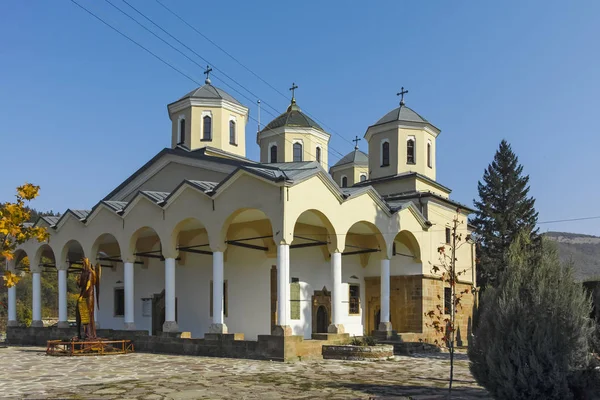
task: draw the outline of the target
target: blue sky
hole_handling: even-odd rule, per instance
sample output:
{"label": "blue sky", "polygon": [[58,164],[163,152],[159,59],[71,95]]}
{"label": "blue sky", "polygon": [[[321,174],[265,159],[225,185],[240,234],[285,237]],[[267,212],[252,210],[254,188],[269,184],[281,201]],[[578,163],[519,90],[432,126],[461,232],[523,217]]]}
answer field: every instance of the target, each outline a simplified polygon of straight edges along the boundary
{"label": "blue sky", "polygon": [[[162,0],[197,28],[286,95],[292,80],[300,86],[296,94],[299,105],[331,130],[330,165],[339,158],[334,150],[344,154],[353,150],[350,141],[355,135],[362,137],[367,127],[397,105],[396,93],[402,85],[408,88],[407,104],[443,130],[438,139],[438,181],[453,189],[453,199],[471,205],[478,182],[502,138],[509,140],[531,180],[531,191],[542,221],[599,216],[600,186],[598,182],[600,134],[596,121],[600,83],[600,55],[598,49],[600,2],[589,1],[567,2],[546,1],[516,2],[407,2],[277,1],[201,2],[189,0]],[[166,105],[197,86],[94,19],[69,1],[27,1],[5,0],[0,2],[0,126],[3,171],[0,189],[0,201],[11,200],[15,187],[26,180],[42,186],[41,196],[32,206],[62,212],[67,208],[90,208],[162,148],[170,146],[170,125]],[[129,2],[278,111],[284,111],[288,101],[169,14],[153,0],[128,0]],[[203,81],[201,69],[145,31],[102,0],[76,0],[195,79]],[[600,219],[541,225],[542,230],[560,230],[600,235]],[[215,70],[213,84],[223,88],[249,107],[256,118],[255,97],[248,95],[252,102],[227,87]],[[253,120],[246,128],[248,157],[258,159]],[[110,1],[135,15],[121,0]],[[262,123],[271,119],[263,107]],[[200,65],[206,64],[189,53]]]}

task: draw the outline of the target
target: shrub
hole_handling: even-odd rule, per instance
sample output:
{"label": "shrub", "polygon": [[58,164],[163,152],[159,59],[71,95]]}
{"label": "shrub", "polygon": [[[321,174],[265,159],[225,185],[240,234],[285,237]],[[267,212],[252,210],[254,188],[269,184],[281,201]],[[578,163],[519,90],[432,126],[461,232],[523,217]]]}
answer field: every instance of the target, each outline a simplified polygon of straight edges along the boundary
{"label": "shrub", "polygon": [[370,336],[367,336],[363,337],[353,337],[350,342],[350,345],[357,346],[373,346],[377,344],[376,340],[372,337]]}
{"label": "shrub", "polygon": [[479,321],[473,342],[469,348],[470,368],[477,382],[488,390],[493,397],[500,399],[566,399],[585,397],[581,394],[591,390],[596,374],[592,369],[590,348],[594,326],[590,318],[591,302],[580,284],[574,282],[571,269],[561,265],[555,248],[545,241],[541,248],[542,254],[527,253],[528,237],[524,234],[518,236],[509,251],[506,270],[501,279],[498,287],[486,289],[480,307]]}

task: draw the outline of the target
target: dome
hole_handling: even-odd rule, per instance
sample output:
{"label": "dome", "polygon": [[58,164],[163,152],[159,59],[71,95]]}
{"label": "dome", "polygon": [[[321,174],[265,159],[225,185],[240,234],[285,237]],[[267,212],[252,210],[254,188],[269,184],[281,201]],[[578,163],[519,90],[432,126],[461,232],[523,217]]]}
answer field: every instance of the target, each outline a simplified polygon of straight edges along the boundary
{"label": "dome", "polygon": [[376,122],[374,125],[378,125],[383,124],[390,122],[397,121],[401,121],[421,123],[425,123],[430,124],[427,120],[410,108],[405,106],[406,105],[402,105],[397,108],[389,112]]}
{"label": "dome", "polygon": [[338,161],[332,168],[348,164],[361,165],[368,165],[368,155],[360,150],[356,149],[345,156]]}
{"label": "dome", "polygon": [[220,99],[228,101],[241,106],[243,105],[239,102],[232,96],[226,92],[212,85],[208,79],[206,84],[190,92],[179,99],[178,101],[189,98],[200,99]]}
{"label": "dome", "polygon": [[270,122],[261,132],[263,132],[282,127],[290,127],[313,128],[325,132],[322,127],[309,117],[302,112],[294,100],[287,109],[286,112],[280,115]]}

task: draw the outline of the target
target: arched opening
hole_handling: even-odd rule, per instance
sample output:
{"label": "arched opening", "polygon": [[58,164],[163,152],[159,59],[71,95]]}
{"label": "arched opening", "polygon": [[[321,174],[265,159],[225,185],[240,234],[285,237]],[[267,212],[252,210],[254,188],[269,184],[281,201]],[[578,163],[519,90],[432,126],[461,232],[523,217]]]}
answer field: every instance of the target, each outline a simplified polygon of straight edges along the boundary
{"label": "arched opening", "polygon": [[319,163],[321,163],[321,147],[318,147],[317,145],[316,150],[316,161]]}
{"label": "arched opening", "polygon": [[230,120],[229,123],[229,138],[230,144],[235,145],[237,145],[236,132],[236,123],[234,120]]}
{"label": "arched opening", "polygon": [[27,254],[24,250],[18,249],[13,253],[14,257],[12,261],[15,269],[14,273],[19,277],[19,281],[16,285],[16,294],[17,300],[16,304],[17,320],[20,325],[25,326],[30,326],[32,321],[32,277],[30,271],[30,260]]}
{"label": "arched opening", "polygon": [[432,145],[431,141],[428,141],[427,146],[427,164],[429,168],[432,168],[432,157],[431,150]]}
{"label": "arched opening", "polygon": [[406,230],[402,230],[404,231],[399,232],[394,239],[393,256],[404,257],[408,262],[421,263],[421,256],[420,247],[418,242],[414,234]]}
{"label": "arched opening", "polygon": [[303,161],[303,147],[302,143],[298,142],[297,142],[293,144],[293,161],[295,162],[299,162]]}
{"label": "arched opening", "polygon": [[390,164],[390,148],[389,141],[385,140],[381,145],[381,165],[382,167],[389,166]]}
{"label": "arched opening", "polygon": [[276,163],[277,161],[277,151],[278,153],[277,145],[272,145],[270,148],[270,163]]}
{"label": "arched opening", "polygon": [[[243,332],[246,338],[254,339],[260,334],[271,331],[277,320],[277,275],[276,264],[277,250],[273,237],[273,229],[270,218],[261,210],[254,208],[244,208],[235,211],[227,218],[222,227],[219,238],[226,247],[224,254],[224,260],[222,289],[223,299],[222,306],[224,322],[230,332]],[[208,287],[204,288],[207,295],[206,310],[213,319],[213,310],[218,309],[213,303],[214,286],[212,273],[209,272]],[[264,311],[269,306],[269,312]]]}
{"label": "arched opening", "polygon": [[180,118],[179,123],[179,130],[178,144],[182,144],[185,143],[186,125],[186,123],[185,118]]}
{"label": "arched opening", "polygon": [[346,176],[342,176],[341,181],[341,186],[342,188],[346,188],[348,185],[348,178]]}
{"label": "arched opening", "polygon": [[[93,243],[89,257],[93,265],[100,263],[102,269],[100,279],[100,293],[95,311],[98,315],[98,321],[108,321],[104,326],[116,329],[123,329],[122,320],[125,315],[125,298],[123,257],[120,244],[114,235],[106,233],[99,236]],[[110,320],[115,318],[120,319],[119,323]]]}
{"label": "arched opening", "polygon": [[205,115],[203,118],[203,133],[202,140],[207,141],[211,141],[212,139],[212,119],[210,115]]}
{"label": "arched opening", "polygon": [[415,139],[411,137],[407,141],[407,164],[415,164]]}
{"label": "arched opening", "polygon": [[318,307],[316,315],[317,323],[316,333],[327,333],[329,324],[329,316],[327,310],[325,306],[322,305]]}

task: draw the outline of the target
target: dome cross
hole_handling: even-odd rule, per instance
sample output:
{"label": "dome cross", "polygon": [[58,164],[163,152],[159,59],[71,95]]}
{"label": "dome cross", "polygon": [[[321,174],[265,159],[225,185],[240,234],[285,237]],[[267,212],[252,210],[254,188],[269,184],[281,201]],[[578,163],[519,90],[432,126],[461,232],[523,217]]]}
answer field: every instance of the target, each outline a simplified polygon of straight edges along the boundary
{"label": "dome cross", "polygon": [[291,88],[288,89],[292,92],[292,103],[295,102],[295,89],[299,88],[298,87],[295,83],[293,83]]}
{"label": "dome cross", "polygon": [[206,70],[203,72],[206,76],[205,83],[207,84],[211,84],[211,81],[209,77],[210,71],[211,73],[213,69],[208,66],[210,65],[207,65]]}
{"label": "dome cross", "polygon": [[358,150],[359,149],[358,144],[358,143],[361,139],[357,136],[351,141],[355,142],[355,150]]}
{"label": "dome cross", "polygon": [[409,91],[404,89],[406,88],[402,87],[401,86],[401,90],[398,94],[397,92],[397,96],[401,96],[400,104],[401,106],[405,105],[404,98],[404,94],[407,94],[408,92]]}

